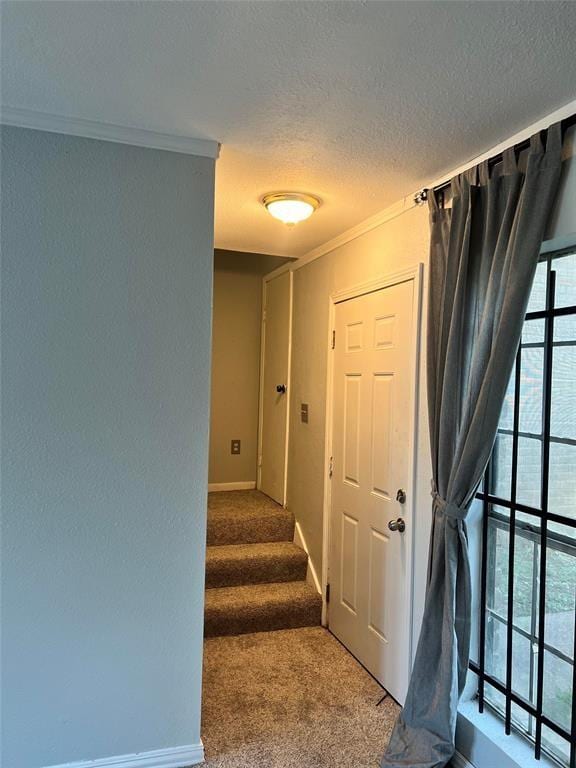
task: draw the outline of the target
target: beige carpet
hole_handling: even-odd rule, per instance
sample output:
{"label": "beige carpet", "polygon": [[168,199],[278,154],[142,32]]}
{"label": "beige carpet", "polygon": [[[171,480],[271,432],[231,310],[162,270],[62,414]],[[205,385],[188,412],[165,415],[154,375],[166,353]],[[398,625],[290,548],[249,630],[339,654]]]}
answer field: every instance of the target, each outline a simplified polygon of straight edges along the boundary
{"label": "beige carpet", "polygon": [[207,546],[258,543],[280,541],[292,541],[294,533],[294,518],[293,514],[255,489],[245,491],[217,492],[208,494]]}
{"label": "beige carpet", "polygon": [[308,555],[293,543],[294,519],[292,514],[258,491],[241,491],[210,493],[208,503],[208,535],[204,633],[206,637],[222,636],[321,625],[322,598],[306,580]]}
{"label": "beige carpet", "polygon": [[205,601],[204,634],[205,638],[219,636],[253,633],[292,628],[297,628],[321,625],[322,602],[321,597],[314,588],[303,580],[291,582],[259,584],[211,589],[206,590]]}
{"label": "beige carpet", "polygon": [[377,768],[399,708],[391,698],[376,706],[383,693],[382,689],[328,631],[320,627],[304,628],[206,639],[205,644],[202,736],[206,752],[206,765],[210,768]]}
{"label": "beige carpet", "polygon": [[306,553],[291,541],[280,541],[276,542],[211,546],[207,547],[206,574],[206,588],[213,588],[265,583],[298,581],[306,579],[308,558]]}

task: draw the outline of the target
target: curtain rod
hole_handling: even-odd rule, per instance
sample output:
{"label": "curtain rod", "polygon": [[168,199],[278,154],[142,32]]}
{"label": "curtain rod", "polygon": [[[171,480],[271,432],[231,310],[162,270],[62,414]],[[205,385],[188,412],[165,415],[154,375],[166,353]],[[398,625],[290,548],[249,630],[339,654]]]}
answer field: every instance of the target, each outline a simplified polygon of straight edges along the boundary
{"label": "curtain rod", "polygon": [[[442,192],[450,186],[452,181],[448,180],[432,188],[424,188],[414,195],[414,202],[417,206],[426,202],[430,193]],[[561,121],[561,126],[562,136],[571,127],[576,125],[576,113]],[[503,160],[503,151],[488,159],[488,166],[490,170],[497,164]],[[513,146],[516,152],[520,152],[530,147],[530,137]],[[540,131],[541,135],[546,131]]]}

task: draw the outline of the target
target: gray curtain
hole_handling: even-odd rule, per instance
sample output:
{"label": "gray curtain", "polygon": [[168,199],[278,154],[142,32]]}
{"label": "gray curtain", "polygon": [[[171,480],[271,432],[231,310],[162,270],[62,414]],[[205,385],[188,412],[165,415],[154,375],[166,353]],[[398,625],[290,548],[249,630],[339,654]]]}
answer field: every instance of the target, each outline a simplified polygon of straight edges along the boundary
{"label": "gray curtain", "polygon": [[381,763],[382,768],[442,768],[453,756],[458,701],[464,687],[469,658],[471,589],[465,518],[488,461],[495,438],[503,400],[515,358],[544,231],[556,195],[561,169],[561,125],[549,128],[545,151],[537,134],[520,169],[513,149],[505,152],[503,162],[490,173],[487,162],[452,180],[452,208],[439,209],[433,192],[430,196],[431,239],[427,349],[428,406],[433,469],[433,516],[428,583],[422,628],[406,700]]}

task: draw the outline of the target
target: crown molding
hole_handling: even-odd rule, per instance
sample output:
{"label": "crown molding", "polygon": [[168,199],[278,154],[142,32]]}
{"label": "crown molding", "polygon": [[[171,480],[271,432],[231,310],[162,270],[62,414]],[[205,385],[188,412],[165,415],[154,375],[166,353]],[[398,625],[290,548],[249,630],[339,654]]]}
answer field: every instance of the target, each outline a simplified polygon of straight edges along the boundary
{"label": "crown molding", "polygon": [[[324,243],[291,262],[280,266],[273,271],[264,276],[264,281],[268,282],[286,271],[295,271],[321,257],[412,209],[420,206],[415,202],[416,191],[400,199],[388,207]],[[483,161],[523,141],[539,131],[546,129],[552,125],[576,113],[576,100],[574,100],[535,122],[486,151],[454,169],[448,174],[427,183],[420,187],[429,189],[439,186]]]}
{"label": "crown molding", "polygon": [[69,116],[53,114],[3,105],[0,108],[0,123],[13,126],[120,143],[217,159],[219,155],[220,144],[216,141],[175,134],[169,134],[131,126],[119,125]]}
{"label": "crown molding", "polygon": [[310,251],[300,257],[278,267],[273,271],[265,275],[263,279],[267,282],[287,271],[296,271],[309,263],[354,240],[399,216],[417,206],[412,194],[399,200],[390,206]]}
{"label": "crown molding", "polygon": [[322,256],[356,239],[362,235],[401,215],[405,212],[416,206],[412,195],[400,199],[393,204],[333,238],[305,254],[293,264],[301,266]]}
{"label": "crown molding", "polygon": [[439,178],[423,186],[428,189],[444,185],[456,176],[461,174],[468,170],[514,146],[530,138],[535,134],[559,122],[576,114],[576,100],[573,100],[512,135],[505,138],[500,142]]}

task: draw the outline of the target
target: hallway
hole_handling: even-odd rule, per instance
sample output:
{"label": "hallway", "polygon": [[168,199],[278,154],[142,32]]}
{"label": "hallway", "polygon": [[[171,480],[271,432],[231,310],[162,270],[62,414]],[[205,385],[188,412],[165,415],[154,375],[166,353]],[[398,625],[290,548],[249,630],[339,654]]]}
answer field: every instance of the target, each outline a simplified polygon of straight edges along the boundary
{"label": "hallway", "polygon": [[259,491],[253,490],[209,493],[208,510],[202,734],[208,768],[377,768],[399,707],[391,697],[381,702],[384,690],[329,631],[320,626],[321,597],[306,580],[307,554],[294,544],[294,515]]}
{"label": "hallway", "polygon": [[384,691],[327,630],[320,627],[303,628],[205,639],[204,651],[202,732],[208,768],[345,768],[377,768],[398,710],[397,705],[390,697],[377,706]]}

